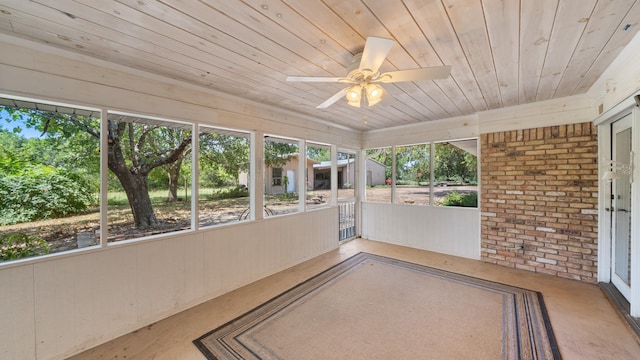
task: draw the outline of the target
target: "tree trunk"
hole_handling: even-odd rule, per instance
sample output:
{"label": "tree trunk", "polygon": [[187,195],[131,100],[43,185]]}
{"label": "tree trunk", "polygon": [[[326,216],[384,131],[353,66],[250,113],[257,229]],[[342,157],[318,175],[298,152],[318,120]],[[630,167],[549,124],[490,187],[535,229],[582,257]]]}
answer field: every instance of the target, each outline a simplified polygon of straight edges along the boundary
{"label": "tree trunk", "polygon": [[181,157],[173,163],[167,164],[168,176],[168,181],[169,188],[167,200],[169,202],[173,202],[178,201],[178,194],[177,196],[179,178],[181,166],[184,159]]}
{"label": "tree trunk", "polygon": [[137,228],[148,228],[159,224],[159,223],[155,215],[148,191],[147,175],[132,174],[128,172],[125,174],[116,174],[127,195],[134,219]]}

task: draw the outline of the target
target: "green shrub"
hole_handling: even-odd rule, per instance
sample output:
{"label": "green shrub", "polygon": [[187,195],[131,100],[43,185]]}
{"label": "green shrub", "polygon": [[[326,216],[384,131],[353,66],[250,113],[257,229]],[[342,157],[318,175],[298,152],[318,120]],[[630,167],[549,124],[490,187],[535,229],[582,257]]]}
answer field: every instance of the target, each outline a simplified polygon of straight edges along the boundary
{"label": "green shrub", "polygon": [[396,185],[415,185],[417,184],[416,181],[406,180],[396,180]]}
{"label": "green shrub", "polygon": [[460,194],[455,191],[451,191],[453,192],[448,193],[442,201],[440,201],[439,205],[444,206],[449,206],[470,207],[477,207],[477,194],[476,192],[465,194]]}
{"label": "green shrub", "polygon": [[95,201],[95,197],[89,185],[81,177],[71,173],[65,173],[58,169],[41,165],[31,165],[18,174],[13,175],[0,175],[0,225],[5,225],[38,220],[62,217],[83,212]]}
{"label": "green shrub", "polygon": [[249,190],[245,187],[238,186],[238,187],[222,189],[218,190],[213,194],[208,196],[211,200],[232,199],[234,198],[247,197],[249,196]]}
{"label": "green shrub", "polygon": [[290,193],[286,192],[279,195],[277,196],[281,199],[286,200],[293,199],[297,199],[298,197],[298,193],[292,192]]}
{"label": "green shrub", "polygon": [[40,237],[33,235],[29,235],[22,233],[7,233],[5,234],[0,234],[0,261],[13,260],[28,257],[42,255],[49,253],[50,247],[48,243]]}

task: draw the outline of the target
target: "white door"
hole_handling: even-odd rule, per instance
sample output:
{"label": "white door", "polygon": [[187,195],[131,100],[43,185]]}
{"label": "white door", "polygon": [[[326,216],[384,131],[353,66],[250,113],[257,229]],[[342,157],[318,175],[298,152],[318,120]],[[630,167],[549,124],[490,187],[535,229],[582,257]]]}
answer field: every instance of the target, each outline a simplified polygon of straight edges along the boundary
{"label": "white door", "polygon": [[296,186],[295,171],[293,170],[287,170],[287,175],[286,175],[288,179],[287,189],[287,192],[291,193],[295,192]]}
{"label": "white door", "polygon": [[[616,171],[617,178],[613,180],[612,185],[611,207],[612,219],[612,244],[611,281],[626,299],[630,301],[631,291],[631,210],[631,174],[624,174],[621,170]],[[629,164],[631,159],[631,141],[632,137],[631,114],[612,124],[612,159],[619,164]]]}

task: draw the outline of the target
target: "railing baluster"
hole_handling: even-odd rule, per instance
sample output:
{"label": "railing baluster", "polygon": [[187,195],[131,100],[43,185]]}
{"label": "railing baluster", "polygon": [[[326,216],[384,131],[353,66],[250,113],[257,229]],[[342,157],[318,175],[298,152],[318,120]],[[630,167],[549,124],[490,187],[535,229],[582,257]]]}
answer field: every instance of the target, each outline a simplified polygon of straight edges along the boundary
{"label": "railing baluster", "polygon": [[346,202],[342,203],[339,203],[339,240],[341,241],[355,236],[355,202]]}

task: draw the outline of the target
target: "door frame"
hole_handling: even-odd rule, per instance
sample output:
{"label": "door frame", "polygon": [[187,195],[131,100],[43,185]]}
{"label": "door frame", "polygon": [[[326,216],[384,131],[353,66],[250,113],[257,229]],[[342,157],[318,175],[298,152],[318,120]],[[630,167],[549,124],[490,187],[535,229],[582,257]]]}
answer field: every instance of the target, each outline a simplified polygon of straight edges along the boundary
{"label": "door frame", "polygon": [[[614,201],[613,196],[610,198],[608,206],[611,210],[609,213],[611,224],[611,231],[610,235],[611,243],[611,282],[626,299],[630,301],[630,284],[628,284],[616,273],[615,269],[619,260],[616,255],[616,250],[618,238],[618,226],[619,216],[624,215],[620,211],[620,205],[617,200]],[[633,131],[632,114],[629,113],[610,125],[613,130],[611,134],[612,144],[610,154],[610,158],[615,161],[621,162],[617,157],[618,152],[616,139],[619,133],[627,130],[631,130],[631,139],[633,139]],[[608,182],[610,191],[615,195],[620,196],[615,189],[618,184],[615,180]],[[631,227],[631,220],[627,226]],[[630,201],[627,205],[631,205],[631,198]],[[629,209],[630,212],[635,209]]]}
{"label": "door frame", "polygon": [[[611,234],[612,218],[606,208],[610,207],[611,197],[611,187],[609,181],[600,180],[607,168],[603,161],[612,159],[611,124],[631,113],[632,139],[632,150],[634,154],[640,154],[640,111],[632,95],[595,119],[593,123],[597,126],[598,132],[598,243],[598,282],[611,283],[612,251],[612,243]],[[631,278],[630,305],[630,315],[634,317],[640,317],[640,218],[634,217],[631,223]],[[638,163],[633,157],[633,182],[631,186],[631,211],[637,211],[640,207],[640,181],[638,181]]]}
{"label": "door frame", "polygon": [[[335,147],[335,154],[336,160],[334,161],[336,168],[334,172],[332,169],[332,174],[335,173],[335,186],[331,185],[335,192],[335,205],[337,205],[339,214],[345,202],[354,204],[353,207],[354,225],[353,236],[338,241],[341,244],[345,243],[349,240],[360,237],[361,231],[361,201],[360,190],[365,188],[360,178],[360,171],[361,155],[362,151],[354,149],[339,147]],[[338,196],[338,185],[337,154],[338,152],[353,155],[354,159],[353,174],[349,174],[346,180],[350,181],[352,176],[354,181],[350,184],[354,187],[354,196],[345,201],[341,202]],[[349,162],[347,162],[346,168],[350,168],[351,166]],[[342,175],[345,176],[344,169],[342,171]]]}

